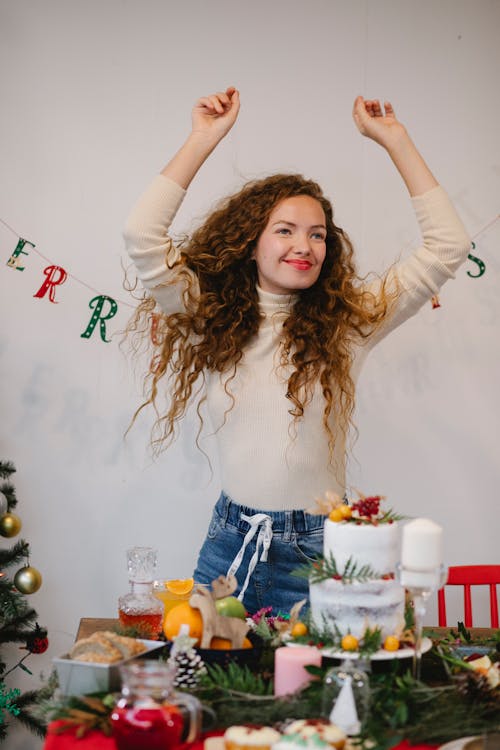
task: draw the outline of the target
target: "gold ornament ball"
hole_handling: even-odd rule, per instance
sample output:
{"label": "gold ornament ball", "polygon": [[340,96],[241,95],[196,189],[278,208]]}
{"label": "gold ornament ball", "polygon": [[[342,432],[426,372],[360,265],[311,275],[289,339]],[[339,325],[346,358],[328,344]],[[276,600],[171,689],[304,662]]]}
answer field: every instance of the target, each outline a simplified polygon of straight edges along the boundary
{"label": "gold ornament ball", "polygon": [[12,513],[6,513],[0,517],[0,535],[8,538],[12,537],[16,535],[20,532],[22,526],[21,519],[16,515]]}
{"label": "gold ornament ball", "polygon": [[14,584],[19,591],[24,594],[32,594],[39,590],[42,584],[42,577],[39,571],[35,568],[31,566],[26,566],[18,570],[14,578]]}

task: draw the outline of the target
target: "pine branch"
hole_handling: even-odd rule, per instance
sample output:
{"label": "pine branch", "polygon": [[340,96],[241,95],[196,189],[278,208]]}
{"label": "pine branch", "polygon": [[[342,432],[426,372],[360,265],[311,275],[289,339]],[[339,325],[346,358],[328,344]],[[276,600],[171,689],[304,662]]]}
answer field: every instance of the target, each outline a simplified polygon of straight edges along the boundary
{"label": "pine branch", "polygon": [[17,500],[14,486],[10,482],[5,482],[0,485],[0,490],[5,496],[7,500],[8,506],[8,510],[10,511],[15,508],[17,504]]}
{"label": "pine branch", "polygon": [[0,478],[6,478],[16,471],[14,464],[10,461],[0,461]]}
{"label": "pine branch", "polygon": [[24,726],[32,732],[39,737],[43,739],[45,737],[47,726],[39,720],[33,717],[30,712],[21,710],[19,714],[16,716],[17,722],[18,721]]}
{"label": "pine branch", "polygon": [[22,623],[22,618],[27,614],[34,611],[27,604],[24,597],[18,591],[13,591],[9,582],[0,582],[0,642],[2,637],[2,628],[9,627],[14,623],[20,620]]}
{"label": "pine branch", "polygon": [[[31,636],[32,638],[34,632],[32,628],[26,630],[15,628],[17,629],[7,629],[0,631],[0,642],[19,643],[25,643]],[[34,613],[34,617],[30,615],[29,622],[36,618],[36,613]],[[28,621],[25,623],[28,624]]]}
{"label": "pine branch", "polygon": [[341,574],[334,557],[331,553],[328,557],[319,557],[314,561],[300,567],[294,574],[303,577],[307,577],[313,583],[318,583],[330,579],[340,580],[344,583],[351,583],[355,581],[362,583],[381,578],[380,574],[372,569],[369,565],[359,565],[350,556]]}
{"label": "pine branch", "polygon": [[8,549],[0,549],[0,568],[3,570],[29,556],[29,544],[24,539],[20,539],[14,546]]}
{"label": "pine branch", "polygon": [[0,627],[0,642],[19,642],[19,628],[21,627],[30,625],[34,623],[37,617],[36,611],[32,609],[28,609],[24,613],[20,614],[6,622]]}

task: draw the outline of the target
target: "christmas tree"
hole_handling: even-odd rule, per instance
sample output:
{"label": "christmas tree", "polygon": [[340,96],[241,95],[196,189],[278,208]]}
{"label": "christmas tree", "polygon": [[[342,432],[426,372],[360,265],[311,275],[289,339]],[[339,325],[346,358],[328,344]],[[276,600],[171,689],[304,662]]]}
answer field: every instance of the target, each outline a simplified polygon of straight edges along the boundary
{"label": "christmas tree", "polygon": [[[11,665],[4,662],[5,658],[0,650],[0,741],[6,737],[8,730],[8,719],[14,716],[36,733],[43,736],[45,729],[44,723],[30,713],[30,709],[40,696],[42,691],[28,691],[23,693],[17,688],[9,688],[6,678],[17,669],[21,669],[28,673],[32,674],[25,662],[30,655],[44,652],[48,648],[47,632],[37,624],[37,612],[27,603],[26,595],[37,591],[41,584],[41,575],[37,570],[29,565],[29,544],[21,539],[9,548],[0,548],[0,648],[6,643],[21,643],[24,654]],[[15,537],[21,529],[21,520],[13,511],[17,504],[15,489],[8,479],[16,471],[12,463],[0,461],[0,536],[7,538]],[[6,568],[17,567],[22,560],[27,561],[25,565],[19,568],[12,579],[4,572]]]}

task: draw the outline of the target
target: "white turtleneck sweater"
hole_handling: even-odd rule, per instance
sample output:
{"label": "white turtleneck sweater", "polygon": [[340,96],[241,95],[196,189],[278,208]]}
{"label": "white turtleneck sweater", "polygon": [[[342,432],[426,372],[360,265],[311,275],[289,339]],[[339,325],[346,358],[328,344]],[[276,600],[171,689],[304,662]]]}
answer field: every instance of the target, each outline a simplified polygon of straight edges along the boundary
{"label": "white turtleneck sweater", "polygon": [[[336,440],[333,461],[329,460],[327,436],[323,426],[324,399],[318,386],[301,419],[294,421],[289,412],[292,403],[285,397],[289,371],[282,372],[277,365],[282,324],[294,302],[294,296],[272,294],[258,289],[261,310],[265,315],[257,335],[246,348],[229,387],[234,397],[234,404],[224,389],[225,375],[210,372],[205,374],[208,411],[216,437],[223,490],[237,503],[261,510],[303,509],[312,505],[314,499],[329,490],[342,495],[345,488],[345,446],[341,432],[332,425]],[[468,257],[470,239],[442,188],[437,187],[411,200],[422,235],[422,246],[392,269],[391,276],[397,276],[400,292],[394,311],[369,339],[355,348],[351,375],[356,382],[363,362],[374,344],[411,316],[436,293],[446,280],[453,277],[457,268]],[[175,259],[177,250],[169,240],[168,229],[186,193],[181,187],[162,175],[158,175],[133,209],[125,230],[126,245],[144,287],[150,291],[163,311],[168,314],[183,308],[179,286],[169,284],[172,273],[166,265]],[[368,285],[376,292],[379,281]]]}

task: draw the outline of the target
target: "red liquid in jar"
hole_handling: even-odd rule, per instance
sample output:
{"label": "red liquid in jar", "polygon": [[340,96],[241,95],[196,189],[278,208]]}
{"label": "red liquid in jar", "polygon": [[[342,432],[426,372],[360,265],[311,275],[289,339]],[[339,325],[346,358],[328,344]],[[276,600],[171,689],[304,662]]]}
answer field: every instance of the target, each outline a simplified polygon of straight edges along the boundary
{"label": "red liquid in jar", "polygon": [[152,640],[157,640],[162,627],[163,613],[147,613],[131,614],[119,609],[119,615],[120,623],[125,627],[135,628],[140,634],[144,638]]}
{"label": "red liquid in jar", "polygon": [[152,705],[147,706],[115,708],[112,713],[111,717],[113,729],[113,734],[118,750],[170,750],[179,745],[183,726],[183,719],[181,713],[177,707],[172,705]]}

